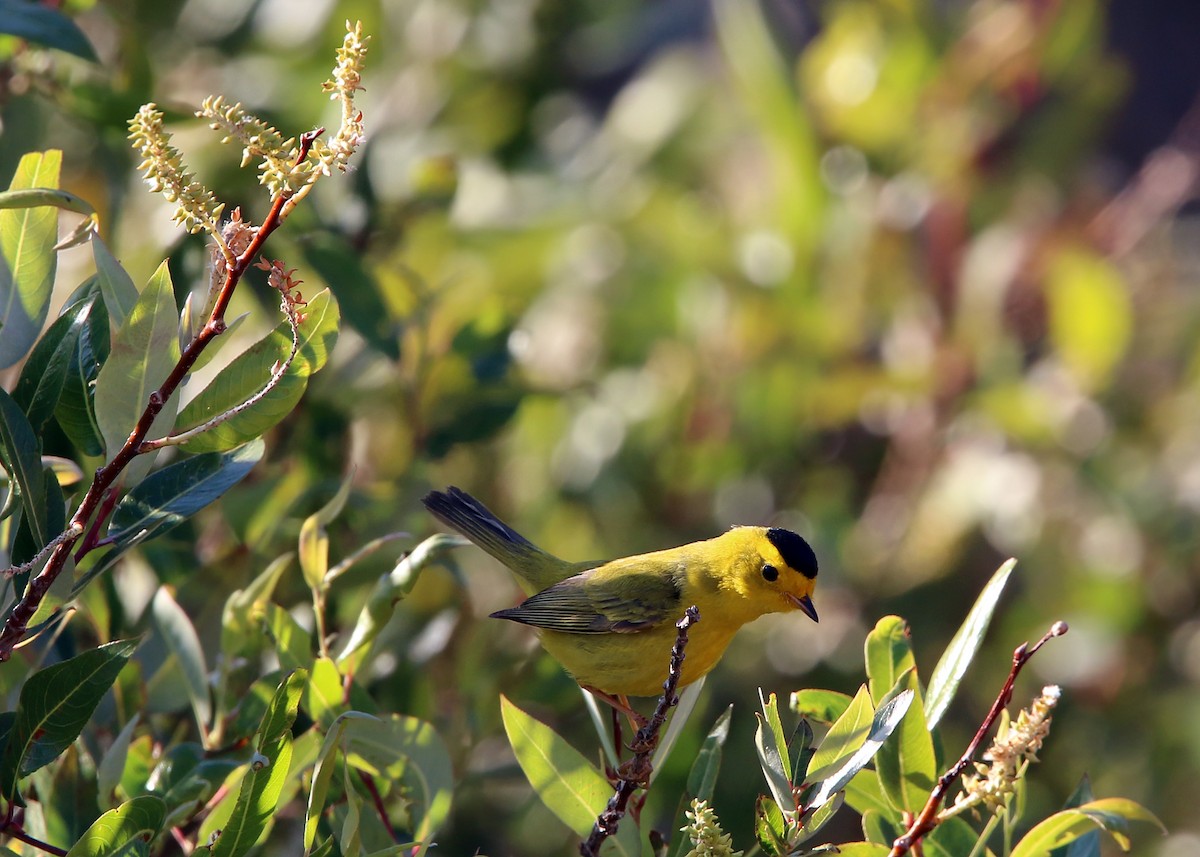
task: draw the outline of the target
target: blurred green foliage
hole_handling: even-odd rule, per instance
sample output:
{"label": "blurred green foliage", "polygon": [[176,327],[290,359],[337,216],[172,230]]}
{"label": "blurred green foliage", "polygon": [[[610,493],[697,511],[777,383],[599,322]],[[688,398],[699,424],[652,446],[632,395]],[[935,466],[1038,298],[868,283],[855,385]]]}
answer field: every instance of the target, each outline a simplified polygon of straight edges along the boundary
{"label": "blurred green foliage", "polygon": [[[1128,71],[1104,47],[1104,3],[824,1],[811,33],[797,25],[792,3],[667,4],[454,0],[309,4],[115,1],[67,6],[99,55],[98,63],[4,38],[1,176],[28,150],[63,148],[62,186],[97,206],[105,240],[140,284],[169,253],[176,284],[202,282],[204,255],[138,184],[124,124],[145,100],[164,106],[190,163],[223,198],[263,216],[255,181],[187,115],[202,96],[219,91],[287,130],[336,123],[318,86],[345,18],[361,18],[374,39],[361,103],[370,138],[355,173],[322,185],[267,249],[340,304],[344,334],[293,416],[269,434],[266,460],[217,506],[142,549],[95,593],[59,645],[126,636],[142,627],[146,587],[166,581],[214,652],[225,595],[259,575],[354,467],[352,494],[328,535],[336,557],[392,530],[432,531],[416,500],[431,484],[467,486],[537,543],[570,559],[624,555],[710,536],[733,523],[774,523],[804,532],[821,556],[820,625],[774,616],[744,631],[707,685],[697,725],[736,703],[725,758],[751,754],[755,691],[860,685],[862,639],[882,614],[904,615],[925,675],[1000,559],[1021,558],[990,637],[941,727],[948,749],[964,746],[1006,675],[1012,648],[1061,617],[1073,628],[1029,667],[1066,691],[1029,794],[1039,818],[1062,805],[1086,770],[1097,794],[1129,797],[1153,809],[1173,833],[1155,854],[1186,854],[1200,839],[1191,797],[1200,757],[1192,716],[1200,707],[1198,342],[1199,309],[1188,234],[1169,192],[1190,165],[1162,159],[1157,172],[1114,183],[1101,157],[1105,126],[1122,102]],[[518,597],[505,573],[480,555],[458,551],[465,589],[438,572],[424,577],[383,633],[390,649],[361,676],[381,708],[432,721],[450,749],[458,782],[451,817],[438,839],[446,853],[566,854],[568,837],[527,789],[500,729],[500,690],[584,745],[594,740],[573,684],[519,629],[481,618]],[[713,802],[736,843],[749,841],[760,772],[726,762]],[[690,729],[651,793],[644,818],[670,819],[704,728]],[[353,567],[329,596],[330,628],[348,629],[386,560]],[[233,312],[256,310],[237,334],[248,345],[271,329],[271,296],[243,287]],[[89,263],[77,249],[59,258],[60,301]],[[96,464],[51,424],[43,451]],[[186,692],[151,693],[150,717],[187,710]],[[302,602],[307,588],[295,570],[279,580],[282,604]]]}

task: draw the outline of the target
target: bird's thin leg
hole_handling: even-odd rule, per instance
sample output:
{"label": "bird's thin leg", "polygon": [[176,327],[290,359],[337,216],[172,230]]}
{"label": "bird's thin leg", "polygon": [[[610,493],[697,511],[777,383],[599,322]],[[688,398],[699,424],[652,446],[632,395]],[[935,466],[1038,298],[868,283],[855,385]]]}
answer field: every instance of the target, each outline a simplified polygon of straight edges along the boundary
{"label": "bird's thin leg", "polygon": [[[590,686],[584,686],[584,689],[609,705],[616,711],[625,714],[635,732],[646,725],[649,721],[631,707],[627,697],[623,694],[614,696]],[[619,747],[620,742],[618,737],[617,743]]]}

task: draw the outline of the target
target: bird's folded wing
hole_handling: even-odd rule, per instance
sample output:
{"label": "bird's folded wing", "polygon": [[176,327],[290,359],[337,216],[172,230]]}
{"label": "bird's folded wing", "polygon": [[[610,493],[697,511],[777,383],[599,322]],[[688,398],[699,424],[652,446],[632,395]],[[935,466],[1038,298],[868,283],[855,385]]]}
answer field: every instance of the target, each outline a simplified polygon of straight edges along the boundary
{"label": "bird's folded wing", "polygon": [[491,614],[495,618],[503,618],[554,631],[591,634],[636,632],[676,618],[683,595],[678,585],[671,577],[658,574],[627,572],[618,577],[597,578],[591,570],[576,575],[539,592],[516,607]]}

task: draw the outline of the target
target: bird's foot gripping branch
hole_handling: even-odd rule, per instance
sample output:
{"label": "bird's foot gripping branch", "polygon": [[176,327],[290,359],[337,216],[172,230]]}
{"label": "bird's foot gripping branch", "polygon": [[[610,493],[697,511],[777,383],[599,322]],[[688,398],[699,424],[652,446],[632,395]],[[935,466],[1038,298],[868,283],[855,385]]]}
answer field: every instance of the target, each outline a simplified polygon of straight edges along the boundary
{"label": "bird's foot gripping branch", "polygon": [[[263,454],[261,435],[288,412],[311,374],[321,368],[337,334],[338,308],[327,290],[304,302],[291,272],[280,262],[260,262],[263,245],[319,180],[345,168],[364,138],[362,113],[354,106],[368,43],[360,24],[349,25],[326,89],[341,106],[340,126],[327,138],[323,128],[288,138],[260,119],[218,97],[207,99],[195,114],[242,148],[244,163],[256,162],[272,204],[258,226],[243,220],[238,209],[223,222],[224,204],[189,171],[165,127],[163,114],[152,104],[144,105],[128,125],[147,184],[175,205],[174,221],[191,233],[206,233],[212,245],[209,283],[190,293],[181,314],[176,311],[175,290],[165,261],[140,292],[92,228],[76,236],[92,242],[97,274],[69,297],[60,317],[41,335],[53,289],[57,233],[57,207],[80,211],[79,200],[56,191],[62,154],[52,151],[23,157],[5,201],[1,215],[19,215],[1,228],[18,230],[24,271],[36,268],[43,276],[19,284],[25,313],[5,317],[0,369],[26,360],[13,395],[0,391],[0,458],[11,479],[6,508],[19,501],[13,564],[4,572],[16,591],[0,635],[0,661],[8,660],[36,621],[43,626],[61,617],[60,607],[128,550],[188,517],[240,480]],[[256,263],[268,270],[268,284],[279,293],[284,320],[272,334],[242,354],[181,411],[177,394],[227,330],[226,311],[247,270]],[[104,459],[68,520],[62,520],[65,502],[54,471],[43,460],[39,433],[53,417],[81,452]],[[156,450],[173,445],[193,455],[150,474]],[[66,569],[76,569],[72,587],[55,586]],[[29,259],[40,254],[46,264],[30,266]]]}

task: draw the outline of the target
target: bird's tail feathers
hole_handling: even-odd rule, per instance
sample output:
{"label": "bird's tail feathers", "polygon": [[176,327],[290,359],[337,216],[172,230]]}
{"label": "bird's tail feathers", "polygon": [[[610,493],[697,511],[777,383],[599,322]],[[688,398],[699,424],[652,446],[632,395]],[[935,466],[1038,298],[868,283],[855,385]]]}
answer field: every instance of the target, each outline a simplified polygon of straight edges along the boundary
{"label": "bird's tail feathers", "polygon": [[431,491],[422,500],[426,509],[440,521],[468,538],[472,542],[506,566],[526,582],[540,589],[561,577],[569,564],[540,549],[503,522],[480,502],[466,492],[450,486],[446,491]]}

